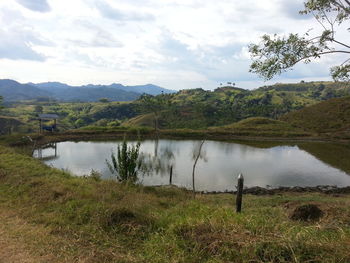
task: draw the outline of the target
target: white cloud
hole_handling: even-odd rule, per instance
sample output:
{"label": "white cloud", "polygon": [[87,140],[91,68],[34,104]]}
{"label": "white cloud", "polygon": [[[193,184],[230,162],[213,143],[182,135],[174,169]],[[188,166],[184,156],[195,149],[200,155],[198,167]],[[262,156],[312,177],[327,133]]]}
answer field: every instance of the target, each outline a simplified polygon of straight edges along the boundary
{"label": "white cloud", "polygon": [[[264,0],[260,1],[252,0],[241,1],[237,0],[132,0],[128,1],[112,0],[48,0],[9,0],[0,2],[0,67],[7,65],[7,70],[1,72],[0,78],[13,78],[24,82],[47,81],[60,81],[75,84],[120,82],[124,84],[135,84],[154,83],[165,87],[178,89],[202,87],[213,90],[220,82],[232,81],[246,88],[255,88],[263,83],[257,76],[249,73],[250,58],[247,48],[248,43],[258,42],[261,35],[265,34],[297,32],[301,33],[311,28],[317,31],[318,24],[312,19],[300,16],[297,11],[302,8],[302,0]],[[292,71],[276,78],[274,81],[328,78],[329,67],[341,62],[341,57],[334,56],[311,64],[298,66]],[[346,31],[339,31],[340,36],[349,41]]]}

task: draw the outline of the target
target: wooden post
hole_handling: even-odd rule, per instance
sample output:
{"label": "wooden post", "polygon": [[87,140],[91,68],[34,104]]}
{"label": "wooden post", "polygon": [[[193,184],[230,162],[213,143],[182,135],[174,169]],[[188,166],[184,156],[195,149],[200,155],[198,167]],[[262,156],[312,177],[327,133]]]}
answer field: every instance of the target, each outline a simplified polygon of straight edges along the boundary
{"label": "wooden post", "polygon": [[237,193],[236,200],[236,212],[239,213],[241,212],[242,202],[243,191],[244,179],[242,174],[239,174],[238,179]]}
{"label": "wooden post", "polygon": [[172,185],[172,179],[173,171],[173,167],[171,164],[170,169],[170,174],[169,181],[169,185]]}

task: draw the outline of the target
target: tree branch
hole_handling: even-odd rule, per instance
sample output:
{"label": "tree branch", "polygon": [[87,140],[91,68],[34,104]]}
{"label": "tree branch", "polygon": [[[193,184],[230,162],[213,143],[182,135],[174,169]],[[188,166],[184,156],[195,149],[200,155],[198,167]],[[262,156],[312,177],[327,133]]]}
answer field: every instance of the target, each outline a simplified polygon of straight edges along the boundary
{"label": "tree branch", "polygon": [[345,47],[350,48],[350,46],[343,43],[334,39],[331,40],[331,41],[336,43]]}
{"label": "tree branch", "polygon": [[346,0],[345,1],[350,7],[350,1]]}
{"label": "tree branch", "polygon": [[[334,51],[329,51],[317,53],[317,54],[304,57],[297,60],[293,63],[293,65],[297,64],[297,63],[307,59],[312,58],[316,56],[319,56],[327,54],[338,53],[343,53],[350,54],[350,51],[344,51],[332,50]],[[288,68],[290,67],[292,66],[288,66]]]}
{"label": "tree branch", "polygon": [[[349,9],[348,9],[341,4],[340,4],[335,0],[331,0],[330,2],[334,4],[336,6],[342,9],[344,9],[342,10],[346,12],[346,13],[350,14],[350,13]],[[347,0],[346,2],[348,2]]]}

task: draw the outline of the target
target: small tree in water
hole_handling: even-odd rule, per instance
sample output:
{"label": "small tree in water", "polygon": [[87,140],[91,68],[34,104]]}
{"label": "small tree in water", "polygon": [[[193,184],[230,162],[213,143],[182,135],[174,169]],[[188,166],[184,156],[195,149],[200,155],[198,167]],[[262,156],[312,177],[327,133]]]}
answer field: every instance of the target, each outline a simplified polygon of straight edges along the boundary
{"label": "small tree in water", "polygon": [[120,182],[135,183],[138,178],[137,176],[140,169],[141,169],[142,163],[141,159],[139,157],[140,141],[136,145],[128,146],[126,141],[124,138],[122,145],[118,145],[117,152],[117,157],[114,152],[111,155],[112,163],[106,160],[108,166],[112,174],[115,174],[117,178]]}

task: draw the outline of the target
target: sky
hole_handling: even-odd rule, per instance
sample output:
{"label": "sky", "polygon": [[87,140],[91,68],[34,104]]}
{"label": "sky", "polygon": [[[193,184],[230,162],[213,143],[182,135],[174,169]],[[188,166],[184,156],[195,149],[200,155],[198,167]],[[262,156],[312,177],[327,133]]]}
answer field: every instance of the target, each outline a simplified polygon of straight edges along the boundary
{"label": "sky", "polygon": [[[264,34],[274,34],[303,33],[310,29],[316,34],[321,29],[312,16],[304,16],[297,14],[303,7],[303,0],[128,0],[1,0],[0,5],[0,79],[8,78],[16,80],[22,83],[56,81],[63,82],[71,85],[120,83],[126,85],[137,85],[150,83],[174,90],[193,88],[214,89],[222,83],[233,82],[239,87],[249,89],[278,82],[294,82],[318,80],[330,80],[328,68],[342,62],[342,56],[327,56],[307,65],[302,64],[268,82],[264,81],[248,70],[251,60],[247,45],[259,42],[259,38]],[[341,37],[347,37],[346,33],[340,32]]]}

